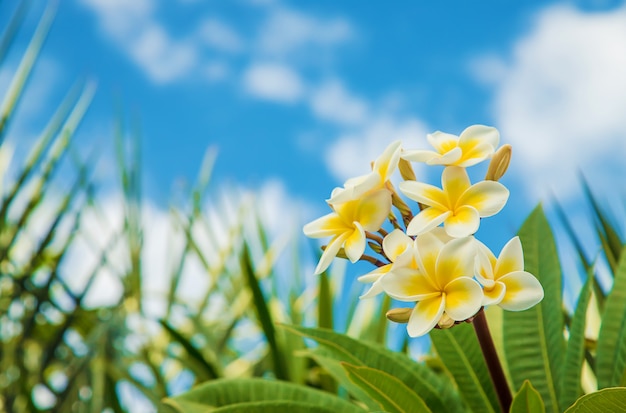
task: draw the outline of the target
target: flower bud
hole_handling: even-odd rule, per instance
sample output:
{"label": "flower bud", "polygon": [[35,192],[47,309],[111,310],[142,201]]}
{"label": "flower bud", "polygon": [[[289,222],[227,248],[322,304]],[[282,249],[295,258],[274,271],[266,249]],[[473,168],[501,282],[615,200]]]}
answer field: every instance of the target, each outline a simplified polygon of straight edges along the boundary
{"label": "flower bud", "polygon": [[399,165],[398,163],[399,170],[401,175],[404,180],[411,180],[416,181],[416,176],[410,162],[404,159],[400,158]]}
{"label": "flower bud", "polygon": [[452,327],[455,323],[455,321],[451,318],[444,312],[441,317],[438,323],[439,328],[443,329],[447,329]]}
{"label": "flower bud", "polygon": [[493,156],[489,165],[488,170],[486,174],[485,179],[486,180],[498,181],[504,175],[508,168],[510,161],[512,152],[512,148],[510,144],[505,144],[498,149]]}
{"label": "flower bud", "polygon": [[386,317],[390,320],[397,323],[407,323],[413,310],[412,308],[397,308],[389,310],[386,314]]}

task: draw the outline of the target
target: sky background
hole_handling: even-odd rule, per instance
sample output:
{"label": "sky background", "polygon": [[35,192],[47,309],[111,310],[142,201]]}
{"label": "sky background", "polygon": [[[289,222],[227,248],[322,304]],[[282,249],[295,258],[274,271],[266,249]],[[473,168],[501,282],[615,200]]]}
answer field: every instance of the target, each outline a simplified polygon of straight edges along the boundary
{"label": "sky background", "polygon": [[[155,214],[164,213],[181,187],[194,182],[207,147],[218,150],[213,179],[217,188],[242,188],[259,193],[272,225],[279,229],[287,216],[297,214],[302,223],[328,212],[324,201],[346,178],[367,173],[371,161],[391,142],[400,138],[407,149],[427,148],[425,134],[439,130],[457,135],[470,124],[486,124],[500,129],[502,142],[514,145],[510,171],[503,181],[512,194],[502,214],[483,222],[479,235],[496,252],[512,237],[527,214],[541,200],[549,204],[555,196],[568,210],[583,235],[588,235],[578,173],[582,171],[599,197],[616,211],[623,207],[623,181],[626,171],[626,7],[618,1],[482,1],[410,2],[234,0],[230,1],[59,0],[56,18],[25,98],[9,134],[19,153],[26,151],[76,79],[95,79],[99,85],[96,97],[80,129],[77,143],[86,152],[96,144],[103,152],[98,178],[107,189],[114,171],[113,128],[119,109],[141,125],[146,198]],[[3,93],[45,5],[44,1],[34,1],[27,20],[0,74],[0,89]],[[419,178],[438,185],[440,170],[415,167]],[[13,2],[0,2],[0,29],[13,10]]]}

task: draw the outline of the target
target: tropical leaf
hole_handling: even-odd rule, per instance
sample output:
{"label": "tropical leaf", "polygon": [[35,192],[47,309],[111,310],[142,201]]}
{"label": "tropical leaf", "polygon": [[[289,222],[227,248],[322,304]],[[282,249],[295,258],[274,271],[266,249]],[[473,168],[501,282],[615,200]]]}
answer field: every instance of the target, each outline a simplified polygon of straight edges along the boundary
{"label": "tropical leaf", "polygon": [[386,412],[391,413],[426,413],[431,411],[419,395],[409,388],[406,384],[389,374],[379,370],[368,367],[351,365],[346,363],[341,364],[346,371],[349,379],[365,392],[374,401]]}
{"label": "tropical leaf", "polygon": [[606,300],[598,340],[596,364],[596,372],[599,388],[619,386],[626,385],[626,247],[622,252],[616,269],[613,286]]}
{"label": "tropical leaf", "polygon": [[541,396],[534,388],[530,382],[526,380],[519,391],[514,397],[510,409],[510,413],[545,413],[545,407]]}
{"label": "tropical leaf", "polygon": [[622,412],[626,411],[626,388],[622,387],[618,387],[614,388],[608,388],[592,393],[586,395],[577,400],[575,404],[568,408],[564,413],[597,413],[618,412]]}
{"label": "tropical leaf", "polygon": [[581,374],[585,353],[585,333],[587,309],[590,301],[594,280],[594,276],[593,267],[590,267],[587,273],[587,281],[581,289],[569,330],[569,335],[561,379],[560,406],[570,406],[576,399],[582,395],[581,380]]}
{"label": "tropical leaf", "polygon": [[515,388],[520,388],[525,380],[530,380],[541,395],[546,407],[547,412],[559,412],[559,385],[565,351],[563,314],[562,303],[561,271],[553,235],[540,204],[533,211],[523,224],[519,232],[524,252],[525,270],[536,276],[544,288],[544,298],[542,302],[527,310],[519,312],[504,311],[503,319],[504,347],[510,374]]}
{"label": "tropical leaf", "polygon": [[[432,411],[463,411],[462,405],[447,379],[437,375],[424,365],[413,361],[403,354],[391,351],[379,345],[357,340],[330,330],[281,325],[281,327],[294,334],[315,340],[320,346],[307,353],[330,372],[340,384],[344,386],[361,400],[365,402],[363,391],[348,378],[341,364],[343,362],[359,367],[370,367],[384,372],[396,378],[407,385],[411,390],[420,396]],[[369,403],[370,408],[376,408]]]}
{"label": "tropical leaf", "polygon": [[463,323],[448,329],[431,330],[430,336],[438,356],[441,358],[445,367],[455,379],[461,396],[473,412],[496,412],[500,410],[499,402],[474,330],[470,324]]}
{"label": "tropical leaf", "polygon": [[[163,403],[179,413],[199,411],[202,405],[206,412],[213,408],[232,406],[232,411],[248,411],[244,408],[255,402],[271,402],[267,406],[279,402],[295,406],[294,402],[306,404],[311,408],[320,409],[319,411],[327,411],[354,413],[365,412],[361,408],[350,402],[328,393],[298,385],[286,382],[261,379],[219,379],[205,383],[182,395],[164,399]],[[256,411],[268,411],[266,410],[252,410]],[[237,405],[241,404],[241,410]],[[304,410],[308,411],[317,411],[319,410]]]}

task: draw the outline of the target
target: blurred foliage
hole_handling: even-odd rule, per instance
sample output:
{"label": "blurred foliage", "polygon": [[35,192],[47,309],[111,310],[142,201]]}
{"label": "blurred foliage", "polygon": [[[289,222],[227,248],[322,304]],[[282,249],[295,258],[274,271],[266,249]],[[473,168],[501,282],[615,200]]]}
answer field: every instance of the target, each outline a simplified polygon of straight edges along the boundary
{"label": "blurred foliage", "polygon": [[[214,154],[209,151],[186,205],[171,207],[169,212],[170,238],[167,258],[162,256],[169,283],[163,296],[148,296],[155,275],[148,272],[145,234],[151,225],[141,194],[140,138],[136,133],[129,139],[120,121],[116,135],[123,224],[104,240],[95,238],[86,215],[111,228],[92,177],[97,158],[80,159],[73,138],[96,88],[88,82],[72,87],[22,162],[12,160],[11,125],[53,18],[53,7],[47,8],[2,99],[0,110],[0,171],[3,179],[0,206],[0,412],[136,412],[139,405],[158,406],[165,411],[280,411],[497,411],[498,407],[480,352],[467,324],[432,334],[436,351],[422,364],[402,353],[386,350],[389,300],[358,301],[359,286],[344,286],[345,275],[340,266],[311,280],[302,268],[314,248],[272,237],[254,202],[235,195],[207,198]],[[514,394],[514,411],[532,411],[541,405],[548,411],[563,411],[585,393],[599,406],[604,399],[622,401],[625,393],[611,389],[593,393],[595,389],[626,385],[626,253],[618,225],[605,213],[585,184],[601,252],[598,258],[590,258],[564,212],[560,218],[578,252],[587,280],[572,314],[562,306],[562,277],[552,234],[541,208],[534,211],[520,232],[529,270],[538,275],[546,291],[546,300],[535,309],[520,314],[487,312]],[[115,304],[89,308],[87,300],[102,273],[113,274],[123,287]],[[0,38],[0,68],[3,64],[27,11],[28,2],[20,2]],[[71,252],[77,245],[98,257],[86,274],[73,274]],[[612,290],[603,289],[598,281],[598,260],[604,260],[615,285]],[[185,282],[197,283],[196,299],[190,299]],[[567,411],[584,411],[585,396]],[[346,316],[346,324],[335,319],[338,304]],[[205,381],[193,391],[174,397]],[[72,279],[85,279],[79,288]]]}

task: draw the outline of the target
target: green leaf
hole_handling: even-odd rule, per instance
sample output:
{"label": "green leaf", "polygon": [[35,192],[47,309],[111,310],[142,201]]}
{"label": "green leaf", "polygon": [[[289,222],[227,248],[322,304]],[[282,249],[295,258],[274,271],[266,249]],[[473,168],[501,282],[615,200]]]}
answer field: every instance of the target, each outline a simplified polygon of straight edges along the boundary
{"label": "green leaf", "polygon": [[343,367],[347,372],[349,379],[366,392],[372,400],[376,401],[385,412],[392,413],[410,413],[432,412],[422,399],[404,383],[396,378],[382,371],[368,367],[356,366],[342,362]]}
{"label": "green leaf", "polygon": [[[257,379],[220,379],[207,382],[184,394],[163,400],[164,404],[171,407],[178,412],[222,411],[213,409],[222,407],[231,406],[236,409],[237,404],[242,404],[262,402],[296,402],[306,404],[313,408],[325,410],[303,410],[307,411],[327,411],[353,413],[364,413],[361,408],[350,402],[328,393],[302,386],[286,382],[255,378]],[[269,411],[267,410],[240,410],[244,411]],[[273,410],[276,411],[292,411],[290,410]],[[206,410],[201,410],[203,405]]]}
{"label": "green leaf", "polygon": [[473,412],[499,412],[500,406],[478,340],[472,326],[466,322],[449,329],[432,330],[430,336],[437,353],[450,373],[454,378],[459,388],[460,394]]}
{"label": "green leaf", "polygon": [[568,408],[564,413],[597,413],[620,412],[626,411],[626,388],[622,387],[616,387],[614,388],[608,388],[592,393],[586,395],[577,400],[575,404]]}
{"label": "green leaf", "polygon": [[287,379],[288,375],[283,356],[280,350],[273,321],[268,306],[268,304],[264,296],[252,265],[252,260],[247,246],[245,245],[241,260],[241,268],[248,283],[250,289],[253,295],[254,306],[269,347],[273,362],[274,372],[277,378],[282,379]]}
{"label": "green leaf", "polygon": [[[281,327],[292,333],[317,341],[319,346],[308,353],[334,376],[337,381],[356,397],[367,403],[362,390],[350,381],[340,363],[345,362],[355,366],[366,366],[382,371],[396,378],[404,383],[423,399],[427,406],[434,412],[447,411],[455,412],[464,411],[462,404],[452,385],[446,378],[437,375],[425,365],[415,362],[403,354],[391,351],[383,346],[354,339],[330,330],[281,325]],[[371,404],[367,404],[371,408],[375,408]]]}
{"label": "green leaf", "polygon": [[318,327],[324,328],[333,329],[333,298],[327,272],[324,272],[319,275],[319,283],[318,306]]}
{"label": "green leaf", "polygon": [[587,310],[591,296],[594,279],[593,266],[588,271],[587,280],[580,292],[578,300],[569,331],[569,335],[561,379],[560,406],[570,406],[576,399],[582,395],[581,382],[581,373],[584,360],[585,346],[585,336],[586,318]]}
{"label": "green leaf", "polygon": [[541,395],[548,412],[559,412],[559,395],[560,373],[562,369],[565,350],[564,333],[564,323],[562,309],[562,282],[560,266],[553,235],[540,204],[532,212],[521,227],[519,234],[524,250],[525,270],[536,276],[544,288],[544,298],[541,303],[527,310],[519,312],[505,311],[503,317],[504,348],[510,375],[513,381],[513,387],[520,388],[525,380],[530,380]]}
{"label": "green leaf", "polygon": [[598,383],[598,388],[610,387],[624,385],[624,375],[626,367],[626,247],[622,251],[615,275],[613,287],[607,297],[598,339],[596,372]]}
{"label": "green leaf", "polygon": [[528,380],[525,380],[519,392],[514,396],[509,413],[545,413],[545,407],[541,396]]}
{"label": "green leaf", "polygon": [[242,403],[211,410],[211,413],[275,413],[279,412],[300,413],[337,413],[337,411],[331,408],[315,404],[290,401],[269,401],[267,402],[256,402]]}

